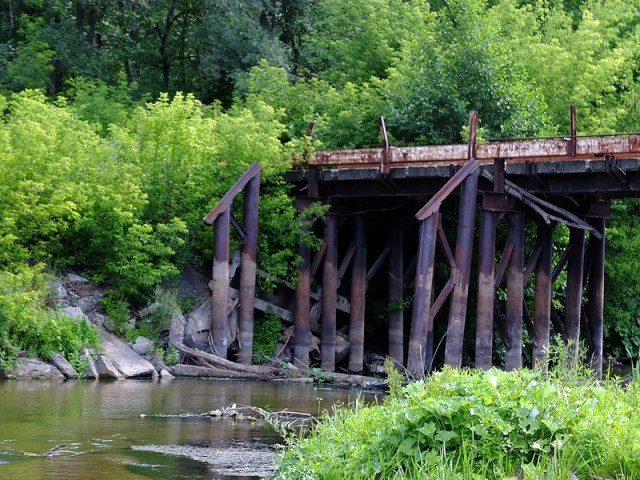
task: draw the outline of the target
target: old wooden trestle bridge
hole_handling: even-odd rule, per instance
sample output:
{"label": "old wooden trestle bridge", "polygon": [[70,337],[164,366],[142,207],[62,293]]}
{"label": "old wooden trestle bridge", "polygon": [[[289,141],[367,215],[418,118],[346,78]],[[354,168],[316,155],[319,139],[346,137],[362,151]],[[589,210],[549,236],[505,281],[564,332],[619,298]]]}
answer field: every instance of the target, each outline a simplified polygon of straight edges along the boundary
{"label": "old wooden trestle bridge", "polygon": [[[336,369],[335,349],[338,325],[348,326],[349,372],[362,372],[365,341],[365,298],[369,282],[378,271],[378,284],[383,283],[382,298],[388,305],[400,305],[411,290],[406,287],[413,282],[413,298],[410,322],[401,308],[387,308],[388,331],[376,333],[376,337],[388,337],[388,355],[419,378],[432,366],[436,353],[450,366],[462,366],[464,345],[476,368],[491,368],[494,356],[494,327],[502,340],[505,370],[523,367],[523,335],[531,340],[533,364],[544,361],[552,327],[578,352],[579,341],[588,345],[588,360],[597,372],[602,372],[605,239],[605,223],[610,214],[610,199],[640,195],[640,134],[577,136],[575,107],[572,111],[572,132],[565,138],[529,139],[476,143],[477,113],[471,113],[468,145],[395,148],[388,145],[384,123],[381,118],[382,148],[317,152],[286,177],[296,186],[298,210],[303,211],[312,201],[331,205],[323,224],[324,246],[316,252],[301,244],[297,252],[302,259],[291,316],[294,325],[293,352],[295,366],[309,367],[310,331],[321,334],[321,370],[332,372]],[[240,234],[243,247],[240,273],[237,362],[251,363],[255,286],[260,165],[254,164],[204,220],[215,226],[213,277],[213,314],[210,332],[215,353],[226,358],[229,345],[226,336],[229,292],[229,232],[231,223]],[[569,240],[563,255],[553,255],[553,230],[559,223],[568,226]],[[552,306],[553,286],[561,273],[566,280],[563,309]],[[231,214],[232,199],[244,190],[243,226]],[[454,198],[458,199],[457,232],[444,232],[443,214],[456,213]],[[338,295],[338,288],[350,293],[348,301]],[[525,292],[534,292],[533,299],[525,299]],[[475,329],[466,321],[475,316]],[[388,280],[379,273],[388,268]]]}

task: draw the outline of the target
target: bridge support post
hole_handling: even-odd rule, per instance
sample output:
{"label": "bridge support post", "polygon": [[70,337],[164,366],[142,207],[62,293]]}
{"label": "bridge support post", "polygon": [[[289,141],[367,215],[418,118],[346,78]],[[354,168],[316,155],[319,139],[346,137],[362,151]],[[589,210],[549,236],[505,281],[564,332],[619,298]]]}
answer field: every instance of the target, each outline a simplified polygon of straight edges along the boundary
{"label": "bridge support post", "polygon": [[326,232],[325,237],[326,247],[323,262],[322,297],[321,301],[322,305],[321,322],[321,369],[330,372],[335,371],[336,318],[338,278],[338,218],[334,213],[328,213],[326,221]]}
{"label": "bridge support post", "polygon": [[537,230],[538,241],[541,248],[539,257],[536,266],[535,289],[535,304],[534,319],[535,343],[533,349],[533,367],[543,366],[546,370],[546,366],[541,362],[546,362],[549,344],[551,311],[552,287],[551,273],[552,271],[552,237],[553,227],[543,222],[539,222]]}
{"label": "bridge support post", "polygon": [[524,239],[525,215],[521,213],[513,213],[509,215],[510,231],[510,240],[513,246],[508,265],[507,276],[507,297],[506,314],[508,345],[505,355],[505,370],[509,371],[522,368],[522,339],[523,317],[524,287]]}
{"label": "bridge support post", "polygon": [[566,294],[565,317],[565,342],[572,342],[571,349],[572,357],[577,361],[579,349],[579,343],[580,323],[582,303],[583,281],[584,253],[585,239],[584,230],[571,226],[570,231],[569,247],[571,251],[567,265],[567,281]]}
{"label": "bridge support post", "polygon": [[601,240],[591,234],[589,239],[591,254],[591,263],[589,271],[588,300],[588,331],[590,340],[589,344],[588,357],[592,368],[597,374],[599,379],[602,379],[603,361],[603,332],[604,310],[604,284],[605,262],[605,218],[595,218],[590,222],[602,235]]}
{"label": "bridge support post", "polygon": [[212,337],[214,353],[226,360],[228,347],[227,328],[229,281],[229,245],[230,223],[230,207],[224,210],[216,219],[214,223],[214,258],[212,270],[212,321],[210,335]]}
{"label": "bridge support post", "polygon": [[403,281],[404,274],[403,263],[403,235],[402,222],[395,217],[391,223],[390,242],[391,248],[389,264],[389,278],[388,282],[389,296],[388,302],[392,307],[388,315],[388,319],[389,329],[388,333],[389,341],[389,355],[398,365],[404,365],[404,313],[402,307],[402,303],[404,298]]}
{"label": "bridge support post", "polygon": [[256,283],[257,244],[258,238],[258,214],[260,183],[260,175],[256,174],[247,184],[244,189],[244,242],[241,260],[238,325],[239,329],[239,341],[238,362],[248,365],[252,363],[252,355],[254,317],[254,306]]}
{"label": "bridge support post", "polygon": [[353,262],[351,281],[351,296],[350,313],[349,336],[350,347],[349,358],[349,371],[356,373],[362,372],[364,363],[364,344],[365,322],[365,300],[367,284],[367,262],[366,226],[364,214],[358,214],[354,219],[354,240],[355,250]]}
{"label": "bridge support post", "polygon": [[432,360],[432,352],[426,352],[426,346],[428,333],[433,327],[430,323],[430,309],[433,290],[433,282],[435,262],[435,252],[437,233],[437,228],[439,220],[439,212],[436,212],[421,221],[414,299],[408,351],[407,369],[415,378],[423,378],[425,369]]}
{"label": "bridge support post", "polygon": [[479,170],[475,170],[463,182],[461,192],[455,257],[455,261],[458,269],[458,277],[452,293],[449,314],[449,319],[445,352],[445,363],[453,367],[461,367],[464,332],[468,298],[469,281],[473,254],[473,242],[475,223],[475,215],[477,196],[477,186]]}
{"label": "bridge support post", "polygon": [[[299,274],[295,290],[294,333],[294,366],[305,369],[309,367],[309,345],[310,323],[310,298],[311,276],[311,258],[310,247],[303,243],[299,243],[297,249],[297,254],[301,258],[301,262],[298,268]],[[296,208],[299,214],[306,207],[308,202],[298,198],[296,201]]]}
{"label": "bridge support post", "polygon": [[494,263],[495,255],[496,213],[486,210],[482,210],[480,216],[480,226],[478,252],[478,291],[476,317],[476,337],[475,368],[487,370],[492,367],[492,351],[493,333],[495,282],[495,268]]}

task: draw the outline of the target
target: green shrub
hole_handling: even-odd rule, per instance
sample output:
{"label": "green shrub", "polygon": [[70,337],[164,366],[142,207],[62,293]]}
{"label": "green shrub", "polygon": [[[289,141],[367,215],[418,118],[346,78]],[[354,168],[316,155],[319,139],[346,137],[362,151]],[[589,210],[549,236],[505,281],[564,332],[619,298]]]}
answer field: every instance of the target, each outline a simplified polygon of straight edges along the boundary
{"label": "green shrub", "polygon": [[181,311],[176,292],[157,287],[154,292],[154,300],[147,312],[141,319],[138,330],[135,331],[136,335],[142,335],[152,340],[156,341],[161,333],[169,327],[172,318]]}
{"label": "green shrub", "polygon": [[48,279],[41,265],[33,267],[23,266],[17,270],[0,272],[0,368],[6,368],[12,363],[18,350],[25,350],[31,355],[49,359],[53,352],[59,352],[69,360],[73,358],[82,347],[97,347],[101,344],[97,332],[84,320],[75,320],[47,309]]}
{"label": "green shrub", "polygon": [[277,315],[268,309],[263,319],[256,321],[254,325],[253,348],[252,362],[255,364],[263,364],[268,362],[275,353],[275,349],[280,336],[281,326],[281,321]]}
{"label": "green shrub", "polygon": [[129,323],[131,307],[128,301],[124,298],[122,294],[115,290],[111,290],[105,294],[105,295],[100,301],[106,316],[113,322],[115,333],[125,337],[128,331],[132,329]]}
{"label": "green shrub", "polygon": [[280,463],[277,478],[336,478],[516,478],[568,478],[571,474],[581,478],[637,478],[640,473],[640,388],[635,384],[624,390],[614,382],[603,386],[583,380],[571,383],[546,378],[541,372],[505,372],[493,369],[483,373],[445,369],[424,382],[417,382],[405,387],[402,394],[381,405],[339,412],[332,418],[325,418],[308,438],[292,440]]}

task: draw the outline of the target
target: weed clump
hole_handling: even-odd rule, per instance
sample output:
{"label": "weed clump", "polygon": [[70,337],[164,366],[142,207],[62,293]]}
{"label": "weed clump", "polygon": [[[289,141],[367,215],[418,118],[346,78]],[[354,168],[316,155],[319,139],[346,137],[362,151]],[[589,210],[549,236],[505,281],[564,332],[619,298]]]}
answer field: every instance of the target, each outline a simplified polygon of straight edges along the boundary
{"label": "weed clump", "polygon": [[339,411],[333,417],[324,419],[307,438],[292,438],[280,463],[277,478],[352,478],[421,478],[532,478],[638,478],[640,473],[640,388],[636,383],[624,388],[614,381],[600,385],[587,374],[578,379],[573,375],[535,371],[506,372],[495,369],[483,372],[445,368],[425,381],[410,384],[382,405]]}

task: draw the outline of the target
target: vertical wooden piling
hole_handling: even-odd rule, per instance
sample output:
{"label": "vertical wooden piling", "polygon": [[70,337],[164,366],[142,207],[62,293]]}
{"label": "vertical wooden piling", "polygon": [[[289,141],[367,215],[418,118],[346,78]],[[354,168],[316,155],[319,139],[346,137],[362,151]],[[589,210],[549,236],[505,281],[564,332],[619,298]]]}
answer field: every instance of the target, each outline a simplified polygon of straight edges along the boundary
{"label": "vertical wooden piling", "polygon": [[351,280],[351,290],[349,336],[350,347],[348,368],[350,372],[359,373],[363,371],[364,357],[365,308],[365,301],[367,281],[367,257],[366,226],[364,214],[357,214],[354,219],[354,239],[355,251],[353,261]]}
{"label": "vertical wooden piling", "polygon": [[390,240],[391,250],[389,262],[389,277],[388,281],[389,297],[389,303],[392,307],[388,315],[389,331],[388,329],[389,345],[388,355],[400,365],[404,365],[404,313],[401,307],[404,298],[403,281],[404,274],[403,261],[403,233],[402,222],[399,218],[394,218],[391,223]]}
{"label": "vertical wooden piling", "polygon": [[[449,318],[445,351],[445,363],[453,367],[461,367],[465,323],[467,308],[469,283],[473,250],[473,242],[475,223],[475,215],[477,196],[477,186],[479,174],[479,169],[475,169],[472,173],[467,176],[462,183],[460,197],[457,235],[456,240],[455,260],[458,270],[457,280],[452,293],[449,312]],[[475,160],[478,112],[472,111],[470,117],[469,125],[468,162]]]}
{"label": "vertical wooden piling", "polygon": [[433,282],[435,262],[435,251],[439,213],[435,213],[421,221],[419,244],[412,318],[408,350],[407,369],[415,378],[423,378],[425,369],[430,367],[433,352],[426,352],[427,334],[429,327],[430,307],[433,290]]}
{"label": "vertical wooden piling", "polygon": [[524,237],[525,215],[521,213],[513,213],[509,215],[510,228],[510,238],[513,248],[509,260],[507,274],[507,296],[506,315],[508,344],[505,356],[505,370],[509,371],[522,368],[522,339],[523,317],[524,287]]}
{"label": "vertical wooden piling", "polygon": [[552,289],[551,273],[552,269],[552,227],[543,222],[539,222],[537,230],[538,242],[541,248],[539,257],[536,265],[534,327],[536,343],[533,348],[533,366],[538,367],[546,360],[549,344],[551,311]]}
{"label": "vertical wooden piling", "polygon": [[585,240],[584,230],[572,226],[570,230],[569,247],[572,250],[567,263],[567,279],[565,311],[565,340],[572,343],[571,349],[573,358],[577,360],[579,348],[579,343],[580,323],[582,303],[583,281],[584,252]]}
{"label": "vertical wooden piling", "polygon": [[238,325],[239,329],[239,349],[237,359],[239,363],[251,364],[253,339],[254,315],[254,305],[256,282],[256,273],[258,230],[258,214],[260,183],[260,177],[259,173],[249,181],[244,189],[244,230],[245,234],[241,260]]}
{"label": "vertical wooden piling", "polygon": [[[304,369],[308,368],[309,362],[310,309],[311,266],[311,256],[310,247],[303,243],[299,243],[297,249],[297,253],[301,260],[298,270],[299,273],[295,291],[294,332],[294,366]],[[304,199],[298,198],[296,201],[296,208],[299,214],[307,206],[308,202]],[[303,227],[307,232],[309,227]]]}
{"label": "vertical wooden piling", "polygon": [[589,360],[592,368],[597,374],[599,379],[602,379],[603,361],[603,332],[604,310],[604,284],[605,262],[605,218],[595,218],[590,222],[602,236],[601,240],[591,234],[589,239],[592,258],[589,273],[588,298],[588,326],[590,341],[588,353]]}
{"label": "vertical wooden piling", "polygon": [[213,343],[214,353],[219,356],[225,359],[227,358],[228,343],[227,332],[228,300],[229,286],[229,252],[230,206],[216,218],[214,225],[214,258],[212,270],[212,321],[210,333]]}
{"label": "vertical wooden piling", "polygon": [[475,223],[475,216],[477,189],[479,170],[476,170],[465,179],[462,185],[459,213],[455,258],[458,269],[458,278],[452,293],[449,315],[449,319],[445,352],[445,363],[453,367],[461,367],[463,340],[467,308],[469,283],[473,253],[473,242]]}
{"label": "vertical wooden piling", "polygon": [[335,370],[336,317],[338,278],[338,220],[336,214],[328,213],[326,221],[326,249],[323,262],[322,297],[321,301],[322,305],[321,322],[321,369],[330,372]]}
{"label": "vertical wooden piling", "polygon": [[495,267],[494,263],[495,253],[496,213],[482,209],[480,216],[480,225],[478,255],[478,289],[476,319],[476,337],[475,368],[488,370],[492,365],[492,352],[493,330],[495,284]]}

